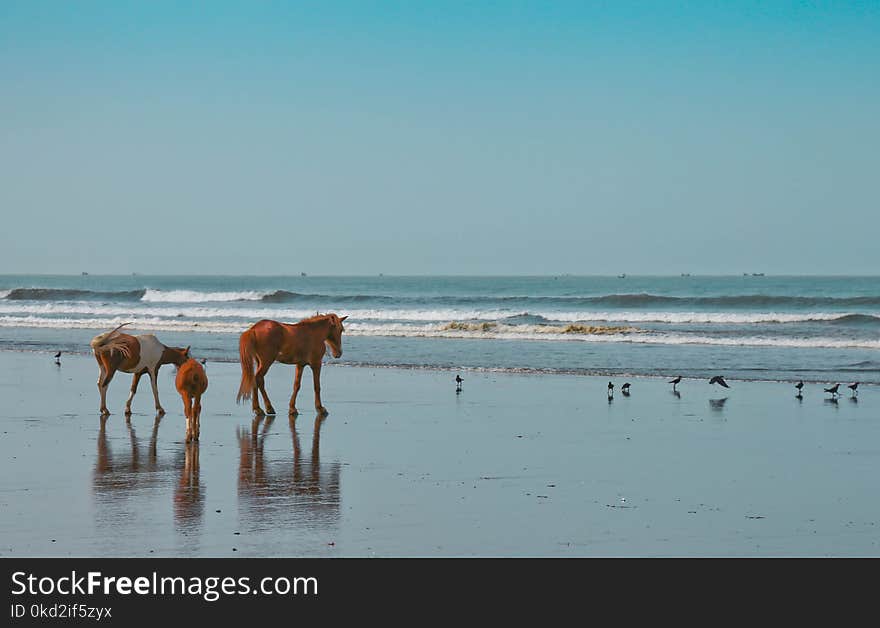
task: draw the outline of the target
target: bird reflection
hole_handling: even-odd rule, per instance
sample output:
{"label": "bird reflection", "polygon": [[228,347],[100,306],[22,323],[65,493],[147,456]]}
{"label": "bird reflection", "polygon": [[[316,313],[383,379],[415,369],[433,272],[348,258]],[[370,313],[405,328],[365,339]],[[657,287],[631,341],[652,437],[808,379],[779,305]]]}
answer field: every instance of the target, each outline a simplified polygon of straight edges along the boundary
{"label": "bird reflection", "polygon": [[854,404],[858,404],[859,399],[858,396],[854,395],[849,397],[849,401]]}
{"label": "bird reflection", "polygon": [[710,409],[714,411],[719,412],[723,411],[723,409],[729,397],[723,397],[725,398],[711,399],[709,401]]}
{"label": "bird reflection", "polygon": [[675,390],[674,390],[670,392],[672,393],[671,394],[678,399],[682,398],[681,397],[681,393],[679,391]]}
{"label": "bird reflection", "polygon": [[265,444],[270,435],[271,418],[255,418],[249,432],[238,427],[237,432],[240,454],[238,488],[240,508],[256,528],[273,527],[286,523],[314,526],[337,522],[340,515],[340,462],[322,463],[320,459],[320,434],[326,415],[317,415],[314,422],[310,455],[304,459],[295,417],[290,417],[289,424],[292,439],[293,459],[280,452],[274,457],[266,453]]}

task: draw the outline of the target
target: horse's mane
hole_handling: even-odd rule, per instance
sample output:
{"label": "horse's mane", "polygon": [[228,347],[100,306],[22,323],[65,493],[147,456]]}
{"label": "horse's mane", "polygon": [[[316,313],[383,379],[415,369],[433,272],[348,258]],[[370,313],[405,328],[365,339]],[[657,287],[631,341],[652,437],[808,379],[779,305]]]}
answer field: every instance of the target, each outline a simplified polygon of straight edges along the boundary
{"label": "horse's mane", "polygon": [[336,315],[330,313],[324,314],[319,313],[313,316],[300,320],[295,324],[306,324],[313,323],[322,322],[331,318]]}

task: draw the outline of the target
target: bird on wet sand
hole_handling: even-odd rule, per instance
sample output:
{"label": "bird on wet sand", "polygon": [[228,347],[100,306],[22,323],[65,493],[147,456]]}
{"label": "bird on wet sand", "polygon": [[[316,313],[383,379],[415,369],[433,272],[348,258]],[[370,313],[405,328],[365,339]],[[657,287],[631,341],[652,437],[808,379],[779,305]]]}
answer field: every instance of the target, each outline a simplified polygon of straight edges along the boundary
{"label": "bird on wet sand", "polygon": [[608,396],[612,398],[614,390],[614,385],[613,383],[609,381],[607,387]]}
{"label": "bird on wet sand", "polygon": [[628,396],[630,393],[630,387],[631,385],[628,381],[621,386],[621,391],[623,395]]}
{"label": "bird on wet sand", "polygon": [[850,384],[847,386],[852,391],[852,395],[854,396],[858,394],[858,390],[859,382],[855,382]]}
{"label": "bird on wet sand", "polygon": [[712,377],[709,381],[710,384],[718,384],[723,387],[730,388],[729,386],[721,375]]}
{"label": "bird on wet sand", "polygon": [[459,374],[457,374],[455,379],[456,385],[456,392],[461,392],[463,379]]}
{"label": "bird on wet sand", "polygon": [[62,353],[63,352],[59,351],[54,355],[55,363],[56,365],[60,365],[60,358]]}
{"label": "bird on wet sand", "polygon": [[676,389],[677,384],[681,382],[682,381],[682,377],[681,376],[677,376],[672,380],[667,383],[669,383],[673,384],[673,391],[677,390]]}
{"label": "bird on wet sand", "polygon": [[799,381],[795,386],[798,392],[798,395],[801,395],[803,387],[804,387],[804,383],[803,381]]}
{"label": "bird on wet sand", "polygon": [[839,383],[829,388],[825,388],[824,391],[828,393],[830,393],[835,397],[838,395]]}

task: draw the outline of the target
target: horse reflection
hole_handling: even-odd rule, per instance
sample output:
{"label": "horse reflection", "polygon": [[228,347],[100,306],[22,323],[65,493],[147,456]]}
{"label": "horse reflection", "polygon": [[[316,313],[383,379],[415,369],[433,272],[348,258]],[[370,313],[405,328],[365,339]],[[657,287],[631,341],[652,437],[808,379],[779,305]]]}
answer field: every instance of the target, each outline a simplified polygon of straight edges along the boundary
{"label": "horse reflection", "polygon": [[241,505],[253,519],[252,523],[257,527],[274,527],[286,521],[315,527],[337,522],[340,515],[340,462],[320,463],[320,434],[325,416],[319,413],[314,422],[310,455],[304,460],[295,417],[289,419],[293,451],[293,461],[285,455],[271,460],[264,450],[272,418],[257,417],[252,423],[250,433],[238,427],[237,433],[240,455],[238,489]]}
{"label": "horse reflection", "polygon": [[190,530],[199,525],[203,519],[204,511],[204,487],[200,481],[199,474],[200,469],[199,462],[199,443],[195,441],[185,445],[183,463],[181,467],[181,473],[177,487],[174,494],[174,515],[176,524],[182,529]]}
{"label": "horse reflection", "polygon": [[107,416],[101,417],[97,444],[97,454],[93,480],[93,491],[97,497],[118,501],[120,496],[143,488],[148,485],[156,484],[160,468],[157,457],[157,443],[158,431],[162,416],[157,414],[154,421],[146,457],[142,455],[141,446],[131,421],[125,421],[130,443],[130,453],[126,456],[114,456],[107,437],[106,430]]}

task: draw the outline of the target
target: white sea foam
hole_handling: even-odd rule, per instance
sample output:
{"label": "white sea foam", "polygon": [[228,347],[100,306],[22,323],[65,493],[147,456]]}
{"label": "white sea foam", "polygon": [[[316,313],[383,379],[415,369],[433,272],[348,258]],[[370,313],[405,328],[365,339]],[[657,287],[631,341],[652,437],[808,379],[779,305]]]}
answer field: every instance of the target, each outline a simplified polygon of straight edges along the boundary
{"label": "white sea foam", "polygon": [[253,291],[225,292],[204,292],[188,290],[161,290],[147,289],[140,300],[146,302],[169,303],[167,302],[182,303],[223,302],[248,301],[257,301],[267,294],[266,292]]}
{"label": "white sea foam", "polygon": [[[336,311],[349,316],[350,320],[430,322],[473,321],[500,321],[515,316],[539,316],[551,323],[597,323],[624,324],[655,323],[678,324],[733,324],[740,325],[829,321],[855,314],[855,312],[815,312],[793,313],[760,312],[744,313],[718,312],[582,312],[545,311],[527,312],[502,309],[481,310],[471,309],[359,309],[337,308]],[[188,304],[173,305],[160,299],[156,305],[144,303],[47,302],[41,303],[24,303],[0,300],[0,314],[16,315],[22,314],[120,316],[129,314],[142,316],[223,319],[233,318],[256,319],[267,318],[292,322],[313,315],[318,308],[301,306],[296,308],[274,307],[256,307],[242,303],[219,306],[204,306]],[[242,295],[247,293],[211,293],[219,295],[230,294]],[[322,307],[320,311],[332,311],[333,308]]]}
{"label": "white sea foam", "polygon": [[[530,325],[498,325],[489,330],[451,329],[445,324],[410,325],[395,323],[376,324],[360,323],[346,323],[346,334],[350,336],[383,336],[402,337],[561,341],[669,345],[759,346],[803,348],[851,348],[880,349],[880,340],[858,340],[818,337],[745,336],[733,338],[650,331],[594,334],[560,333],[562,328]],[[131,321],[129,329],[143,331],[167,331],[213,333],[241,333],[250,325],[250,321],[230,321],[175,319],[124,316],[93,318],[48,318],[37,316],[0,316],[0,328],[20,327],[65,329],[106,329]]]}

